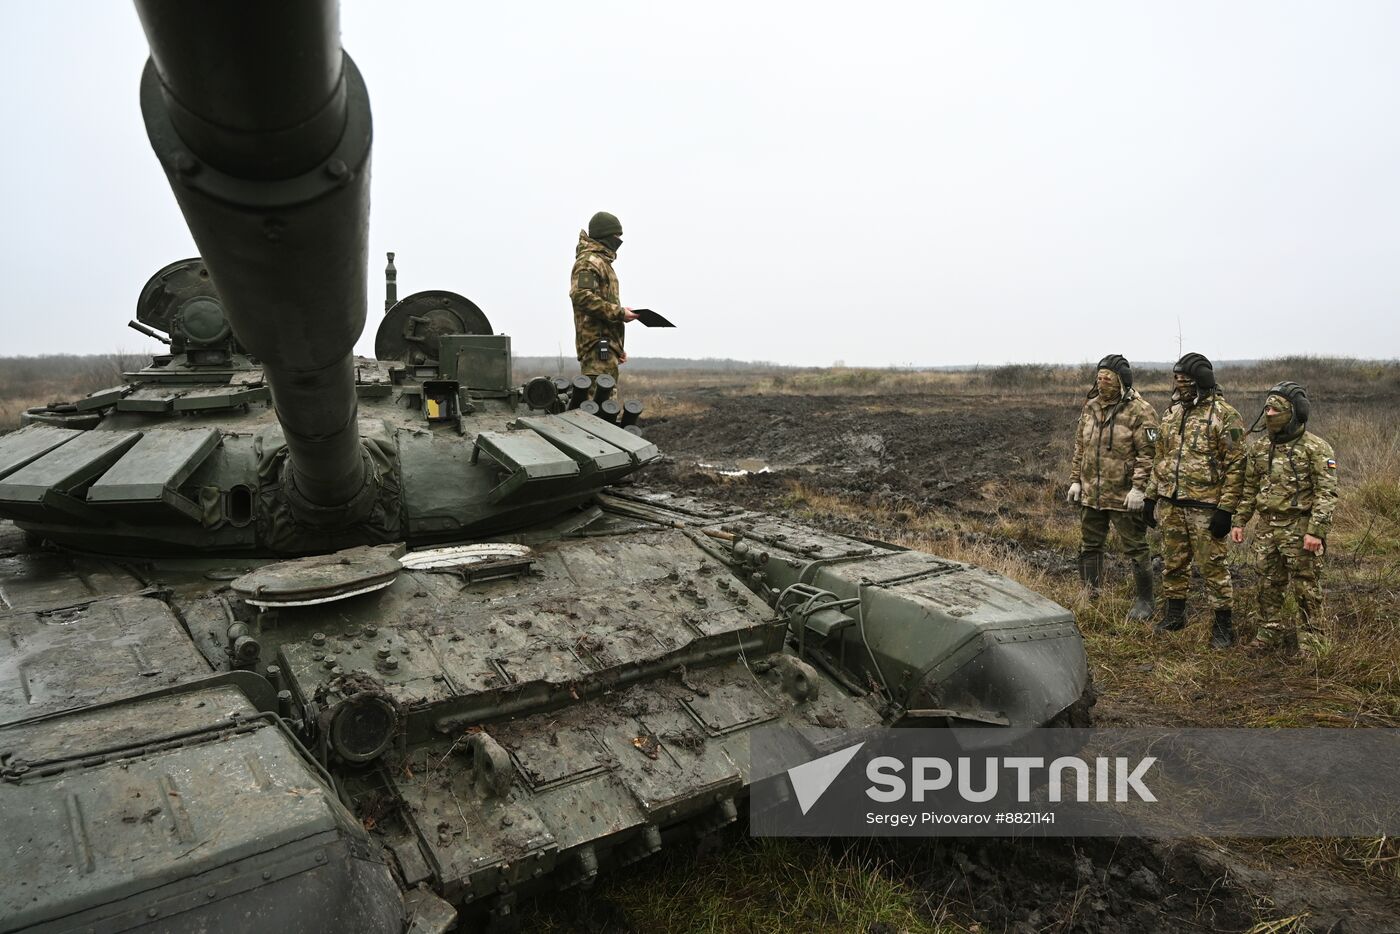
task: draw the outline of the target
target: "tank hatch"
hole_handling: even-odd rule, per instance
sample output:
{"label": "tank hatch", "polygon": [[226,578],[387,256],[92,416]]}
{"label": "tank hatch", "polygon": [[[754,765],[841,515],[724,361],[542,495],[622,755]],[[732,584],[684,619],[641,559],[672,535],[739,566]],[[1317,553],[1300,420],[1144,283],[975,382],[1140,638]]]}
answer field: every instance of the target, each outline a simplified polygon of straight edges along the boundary
{"label": "tank hatch", "polygon": [[485,314],[474,302],[456,293],[443,290],[428,290],[410,295],[389,308],[377,331],[375,345],[376,357],[380,360],[399,360],[412,365],[436,364],[439,360],[440,342],[444,335],[492,335],[493,329]]}
{"label": "tank hatch", "polygon": [[403,567],[397,556],[402,553],[402,545],[383,546],[360,546],[333,553],[271,564],[237,578],[231,585],[233,592],[248,603],[258,607],[289,607],[327,603],[389,587]]}
{"label": "tank hatch", "polygon": [[511,543],[482,543],[433,549],[410,553],[402,557],[401,562],[404,567],[414,570],[442,572],[456,574],[464,583],[485,581],[527,573],[534,561],[534,551],[527,546]]}

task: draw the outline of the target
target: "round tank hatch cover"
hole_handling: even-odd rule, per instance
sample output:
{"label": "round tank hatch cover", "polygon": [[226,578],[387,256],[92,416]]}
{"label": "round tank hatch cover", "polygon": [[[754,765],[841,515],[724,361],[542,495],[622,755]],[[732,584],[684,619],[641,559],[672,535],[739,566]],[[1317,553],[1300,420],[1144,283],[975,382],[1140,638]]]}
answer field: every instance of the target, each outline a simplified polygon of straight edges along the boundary
{"label": "round tank hatch cover", "polygon": [[175,318],[181,308],[193,299],[206,298],[219,305],[218,294],[201,257],[193,257],[168,264],[152,276],[144,286],[138,300],[137,321],[168,334],[174,329]]}
{"label": "round tank hatch cover", "polygon": [[456,573],[466,580],[481,580],[518,575],[527,571],[535,560],[534,552],[527,546],[511,543],[482,543],[470,545],[454,546],[411,552],[402,556],[400,560],[403,567],[412,570]]}
{"label": "round tank hatch cover", "polygon": [[249,604],[260,607],[289,607],[328,603],[386,588],[393,583],[402,567],[395,554],[401,546],[362,546],[332,553],[270,564],[237,578],[230,586],[234,593]]}
{"label": "round tank hatch cover", "polygon": [[380,360],[400,360],[411,365],[432,364],[438,361],[439,341],[442,336],[455,334],[488,335],[493,333],[489,320],[475,303],[459,294],[443,290],[429,290],[415,293],[399,301],[387,311],[376,333],[375,346],[376,358]]}

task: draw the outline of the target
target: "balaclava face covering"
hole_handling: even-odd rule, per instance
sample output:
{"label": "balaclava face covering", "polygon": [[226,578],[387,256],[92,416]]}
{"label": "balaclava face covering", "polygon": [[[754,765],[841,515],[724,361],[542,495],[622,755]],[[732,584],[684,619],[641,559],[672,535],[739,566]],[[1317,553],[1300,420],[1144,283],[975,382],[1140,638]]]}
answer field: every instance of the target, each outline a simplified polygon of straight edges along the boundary
{"label": "balaclava face covering", "polygon": [[1271,417],[1263,414],[1270,436],[1277,440],[1291,440],[1302,433],[1310,416],[1311,404],[1304,387],[1292,381],[1284,381],[1272,387],[1266,400],[1266,408],[1272,406],[1278,409],[1281,414]]}
{"label": "balaclava face covering", "polygon": [[[1133,378],[1130,363],[1126,358],[1118,354],[1109,354],[1102,358],[1096,365],[1096,379],[1094,388],[1090,395],[1099,395],[1107,402],[1114,402],[1122,398],[1133,385]],[[1105,369],[1117,377],[1116,391],[1109,390],[1106,394],[1106,388],[1099,383],[1098,377]]]}
{"label": "balaclava face covering", "polygon": [[[1286,434],[1294,418],[1294,408],[1290,401],[1282,395],[1276,394],[1270,394],[1266,400],[1265,422],[1270,435],[1277,438]],[[1269,408],[1276,409],[1273,413],[1268,412]]]}
{"label": "balaclava face covering", "polygon": [[1189,385],[1179,386],[1174,395],[1187,406],[1193,405],[1217,387],[1211,362],[1200,353],[1186,353],[1178,360],[1173,369],[1174,375],[1185,377],[1189,381]]}
{"label": "balaclava face covering", "polygon": [[[1174,382],[1173,399],[1180,402],[1188,407],[1193,406],[1199,397],[1199,390],[1195,381],[1184,377],[1184,381],[1180,380]],[[1178,376],[1185,376],[1182,374],[1174,374]]]}
{"label": "balaclava face covering", "polygon": [[601,243],[609,249],[616,253],[622,242],[623,229],[619,219],[614,215],[608,212],[598,212],[590,219],[588,227],[588,236]]}
{"label": "balaclava face covering", "polygon": [[1096,376],[1096,388],[1100,399],[1106,403],[1115,403],[1121,399],[1123,392],[1122,381],[1116,372],[1106,368],[1100,368]]}

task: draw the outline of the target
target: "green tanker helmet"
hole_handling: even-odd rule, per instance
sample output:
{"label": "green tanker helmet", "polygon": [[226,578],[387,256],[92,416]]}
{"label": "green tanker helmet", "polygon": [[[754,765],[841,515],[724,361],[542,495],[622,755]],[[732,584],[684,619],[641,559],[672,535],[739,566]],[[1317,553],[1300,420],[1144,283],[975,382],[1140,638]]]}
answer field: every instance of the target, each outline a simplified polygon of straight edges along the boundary
{"label": "green tanker helmet", "polygon": [[1173,372],[1184,376],[1194,381],[1199,389],[1204,392],[1217,387],[1213,366],[1210,360],[1201,354],[1193,352],[1184,355],[1177,361],[1173,368]]}
{"label": "green tanker helmet", "polygon": [[1109,354],[1102,358],[1096,366],[1096,370],[1107,369],[1118,375],[1125,390],[1133,387],[1133,376],[1130,362],[1120,354]]}
{"label": "green tanker helmet", "polygon": [[1286,400],[1291,408],[1298,424],[1306,424],[1310,416],[1311,404],[1305,388],[1294,381],[1285,380],[1278,383],[1269,390],[1268,396],[1279,396]]}

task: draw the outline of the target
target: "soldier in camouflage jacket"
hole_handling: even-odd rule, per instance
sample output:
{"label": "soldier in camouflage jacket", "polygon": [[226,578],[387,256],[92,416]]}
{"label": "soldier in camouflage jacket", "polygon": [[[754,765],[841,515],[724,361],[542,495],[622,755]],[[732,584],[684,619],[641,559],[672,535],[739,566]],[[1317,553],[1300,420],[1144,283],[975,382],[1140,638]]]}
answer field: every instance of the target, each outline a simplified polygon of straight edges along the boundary
{"label": "soldier in camouflage jacket", "polygon": [[1290,652],[1297,649],[1296,627],[1282,623],[1282,608],[1290,583],[1294,586],[1298,608],[1306,626],[1317,618],[1322,603],[1318,575],[1336,500],[1336,461],[1330,444],[1305,429],[1311,405],[1304,389],[1294,382],[1282,382],[1269,391],[1263,414],[1267,432],[1248,446],[1242,495],[1231,533],[1232,541],[1244,543],[1244,528],[1255,515],[1261,520],[1254,537],[1254,549],[1260,572],[1258,597],[1259,631],[1248,649],[1258,652],[1281,647]]}
{"label": "soldier in camouflage jacket", "polygon": [[1185,627],[1186,601],[1193,561],[1204,580],[1215,618],[1211,642],[1217,649],[1233,645],[1232,584],[1227,562],[1227,537],[1243,483],[1244,426],[1238,411],[1228,404],[1219,390],[1210,361],[1198,353],[1185,354],[1174,368],[1175,390],[1172,405],[1164,416],[1155,452],[1153,473],[1148,485],[1146,514],[1149,524],[1161,527],[1163,562],[1162,591],[1168,606],[1157,631],[1174,631]]}
{"label": "soldier in camouflage jacket", "polygon": [[627,362],[624,347],[624,325],[637,317],[630,309],[621,305],[619,282],[613,268],[621,242],[622,228],[616,216],[600,211],[591,218],[588,230],[580,232],[575,261],[571,274],[570,295],[573,308],[577,356],[582,374],[594,378],[605,374],[617,379],[619,364]]}
{"label": "soldier in camouflage jacket", "polygon": [[1130,363],[1121,355],[1111,354],[1098,361],[1096,380],[1079,418],[1071,464],[1068,500],[1081,506],[1081,545],[1079,564],[1081,578],[1096,596],[1102,582],[1105,550],[1110,525],[1116,528],[1121,548],[1133,563],[1136,600],[1127,617],[1132,619],[1149,620],[1153,611],[1152,576],[1143,510],[1158,432],[1158,419],[1155,410],[1134,390]]}

